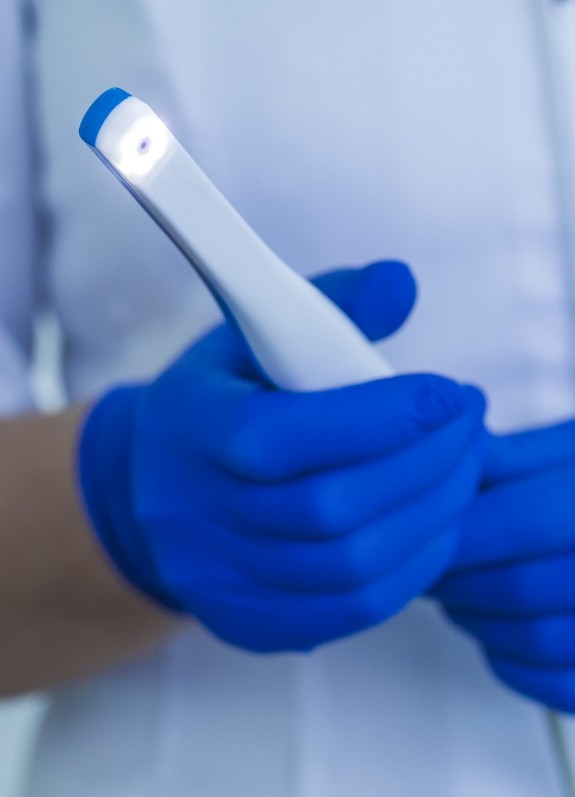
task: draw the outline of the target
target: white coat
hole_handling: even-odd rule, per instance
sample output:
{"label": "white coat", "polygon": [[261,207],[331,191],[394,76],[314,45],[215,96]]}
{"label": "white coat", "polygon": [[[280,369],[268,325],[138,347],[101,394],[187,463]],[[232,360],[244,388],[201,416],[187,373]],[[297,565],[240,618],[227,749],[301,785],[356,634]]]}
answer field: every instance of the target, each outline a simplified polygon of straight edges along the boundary
{"label": "white coat", "polygon": [[[30,243],[30,194],[22,144],[26,136],[15,82],[1,79],[0,90],[17,113],[0,127],[1,230],[0,299],[0,404],[7,413],[29,406],[29,337],[37,295],[58,319],[64,340],[62,364],[67,394],[73,399],[89,397],[119,380],[151,375],[218,316],[182,259],[77,139],[76,127],[88,103],[109,85],[120,85],[157,107],[216,183],[278,253],[304,273],[386,257],[409,261],[419,279],[420,301],[412,321],[384,350],[399,370],[431,370],[481,384],[490,395],[492,425],[506,429],[572,415],[575,410],[575,5],[551,0],[355,0],[351,2],[316,0],[97,0],[53,0],[40,6],[36,92],[43,170],[42,194],[51,219],[50,255],[35,259]],[[303,660],[293,656],[259,657],[232,650],[195,627],[148,657],[55,693],[33,756],[25,797],[158,797],[382,797],[541,797],[561,797],[543,714],[536,705],[509,692],[492,679],[475,644],[447,625],[434,606],[422,600],[380,628],[321,650]]]}

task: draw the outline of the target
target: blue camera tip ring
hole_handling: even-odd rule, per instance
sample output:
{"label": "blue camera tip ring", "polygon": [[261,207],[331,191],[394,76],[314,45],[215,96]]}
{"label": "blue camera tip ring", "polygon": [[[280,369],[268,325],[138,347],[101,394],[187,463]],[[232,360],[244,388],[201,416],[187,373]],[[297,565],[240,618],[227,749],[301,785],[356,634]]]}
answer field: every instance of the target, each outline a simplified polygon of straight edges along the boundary
{"label": "blue camera tip ring", "polygon": [[119,88],[111,88],[98,97],[90,107],[86,113],[80,125],[79,133],[84,142],[90,146],[95,148],[96,144],[96,140],[100,130],[110,114],[114,109],[132,95]]}

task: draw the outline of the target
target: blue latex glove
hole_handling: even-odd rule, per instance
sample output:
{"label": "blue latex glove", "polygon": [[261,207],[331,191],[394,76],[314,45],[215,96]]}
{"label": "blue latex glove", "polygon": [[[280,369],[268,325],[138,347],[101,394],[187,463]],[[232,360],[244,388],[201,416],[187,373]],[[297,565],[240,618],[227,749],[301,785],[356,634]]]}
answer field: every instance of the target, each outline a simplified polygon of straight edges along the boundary
{"label": "blue latex glove", "polygon": [[496,675],[510,687],[551,707],[575,713],[575,421],[560,425],[505,437],[492,437],[487,447],[486,482],[481,495],[466,518],[457,559],[450,574],[433,589],[433,594],[443,602],[451,619],[480,642]]}
{"label": "blue latex glove", "polygon": [[[226,324],[198,342],[153,383],[111,391],[94,407],[87,421],[80,446],[80,472],[85,501],[95,530],[112,560],[132,583],[167,607],[193,615],[216,635],[233,644],[256,651],[304,650],[380,623],[427,589],[452,561],[460,515],[474,497],[480,476],[483,398],[479,391],[434,375],[411,375],[335,390],[304,394],[279,391],[263,383],[240,337]],[[390,334],[405,320],[416,294],[409,270],[397,263],[379,263],[362,270],[331,273],[316,282],[373,340]]]}

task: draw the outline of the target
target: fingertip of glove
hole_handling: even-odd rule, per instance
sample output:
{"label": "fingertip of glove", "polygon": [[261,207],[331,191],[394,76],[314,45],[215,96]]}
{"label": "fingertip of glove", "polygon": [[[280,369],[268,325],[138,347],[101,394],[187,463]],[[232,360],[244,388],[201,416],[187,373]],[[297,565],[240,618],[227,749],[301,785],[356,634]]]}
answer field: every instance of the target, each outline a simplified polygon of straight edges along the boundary
{"label": "fingertip of glove", "polygon": [[417,284],[412,271],[408,264],[402,261],[392,260],[380,260],[367,265],[366,270],[378,275],[380,279],[390,283],[389,287],[400,296],[413,303],[417,294]]}
{"label": "fingertip of glove", "polygon": [[485,398],[482,392],[473,386],[459,384],[447,378],[433,375],[428,375],[424,380],[416,397],[414,409],[416,419],[425,430],[430,431],[445,425],[466,411],[470,412],[482,418],[486,405]]}
{"label": "fingertip of glove", "polygon": [[[371,264],[361,271],[362,276],[357,289],[371,313],[366,313],[364,332],[372,340],[379,340],[395,332],[403,323],[409,315],[416,301],[417,293],[417,287],[415,279],[410,269],[405,263],[398,261],[378,261]],[[375,295],[381,297],[381,302],[376,303],[372,300]]]}
{"label": "fingertip of glove", "polygon": [[486,395],[481,389],[474,385],[462,385],[462,390],[465,397],[465,407],[479,416],[483,417],[487,409],[488,403]]}
{"label": "fingertip of glove", "polygon": [[411,311],[416,299],[416,282],[408,266],[400,261],[377,261],[360,268],[350,268],[329,272],[313,279],[314,284],[342,309],[370,340],[375,341],[385,338],[399,329]]}

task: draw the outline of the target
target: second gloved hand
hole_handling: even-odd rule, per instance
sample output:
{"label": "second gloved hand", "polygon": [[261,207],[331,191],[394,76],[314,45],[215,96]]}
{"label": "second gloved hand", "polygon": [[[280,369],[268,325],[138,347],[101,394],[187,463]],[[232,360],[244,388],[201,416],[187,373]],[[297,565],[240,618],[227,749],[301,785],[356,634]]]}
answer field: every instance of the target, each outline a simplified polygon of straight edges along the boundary
{"label": "second gloved hand", "polygon": [[[481,471],[481,435],[484,400],[479,392],[435,375],[403,376],[335,390],[305,394],[276,390],[263,382],[235,331],[224,325],[190,348],[172,367],[150,384],[117,389],[105,396],[89,414],[80,448],[81,479],[86,505],[97,535],[120,571],[142,591],[167,607],[193,615],[221,639],[243,648],[259,651],[305,650],[382,622],[425,591],[449,566],[455,549],[460,516],[474,496]],[[398,263],[378,263],[359,271],[335,272],[317,280],[318,286],[342,307],[372,340],[383,337],[398,328],[412,307],[415,290],[409,271]]]}
{"label": "second gloved hand", "polygon": [[554,708],[575,713],[575,426],[573,422],[489,440],[486,455],[486,477],[481,496],[470,510],[463,527],[460,549],[452,571],[432,591],[442,601],[450,618],[479,641],[495,674],[512,689]]}

